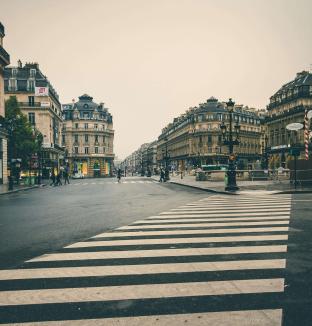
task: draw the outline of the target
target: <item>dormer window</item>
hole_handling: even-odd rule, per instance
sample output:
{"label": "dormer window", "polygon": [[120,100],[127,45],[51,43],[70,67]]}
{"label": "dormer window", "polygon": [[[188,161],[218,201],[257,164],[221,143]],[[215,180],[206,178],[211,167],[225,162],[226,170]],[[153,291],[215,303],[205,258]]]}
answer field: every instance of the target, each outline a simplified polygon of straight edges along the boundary
{"label": "dormer window", "polygon": [[18,69],[14,68],[12,68],[12,77],[16,77],[17,75]]}
{"label": "dormer window", "polygon": [[28,79],[27,82],[27,90],[31,92],[33,92],[35,89],[35,80],[31,79]]}
{"label": "dormer window", "polygon": [[30,69],[30,77],[34,78],[36,75],[36,69]]}
{"label": "dormer window", "polygon": [[8,87],[9,91],[17,91],[17,80],[14,78],[10,78],[9,81],[9,85]]}

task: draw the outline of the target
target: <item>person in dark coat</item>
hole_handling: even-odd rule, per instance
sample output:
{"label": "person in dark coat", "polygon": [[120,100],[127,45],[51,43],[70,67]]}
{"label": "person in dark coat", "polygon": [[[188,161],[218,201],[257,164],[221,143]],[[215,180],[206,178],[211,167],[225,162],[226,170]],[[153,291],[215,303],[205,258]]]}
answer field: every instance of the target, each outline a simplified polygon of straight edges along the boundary
{"label": "person in dark coat", "polygon": [[61,179],[62,175],[61,176],[61,171],[59,171],[56,177],[56,184],[57,186],[62,185]]}
{"label": "person in dark coat", "polygon": [[50,179],[51,177],[51,182],[50,186],[55,186],[56,177],[55,176],[54,169],[52,169]]}
{"label": "person in dark coat", "polygon": [[69,180],[69,169],[68,165],[67,165],[64,170],[64,182],[65,186],[67,182],[68,184],[70,183]]}
{"label": "person in dark coat", "polygon": [[161,167],[160,174],[160,178],[159,182],[165,182],[165,173],[163,169]]}

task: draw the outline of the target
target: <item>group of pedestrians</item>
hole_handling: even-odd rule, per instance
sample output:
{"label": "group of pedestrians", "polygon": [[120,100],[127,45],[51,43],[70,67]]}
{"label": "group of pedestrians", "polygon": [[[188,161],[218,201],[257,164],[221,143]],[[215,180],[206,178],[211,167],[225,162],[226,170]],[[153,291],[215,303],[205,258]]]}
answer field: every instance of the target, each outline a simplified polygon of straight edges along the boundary
{"label": "group of pedestrians", "polygon": [[59,186],[63,185],[62,180],[63,177],[64,181],[64,185],[69,184],[69,168],[70,167],[66,166],[63,171],[59,170],[56,175],[54,169],[53,168],[50,174],[50,178],[51,180],[50,186]]}

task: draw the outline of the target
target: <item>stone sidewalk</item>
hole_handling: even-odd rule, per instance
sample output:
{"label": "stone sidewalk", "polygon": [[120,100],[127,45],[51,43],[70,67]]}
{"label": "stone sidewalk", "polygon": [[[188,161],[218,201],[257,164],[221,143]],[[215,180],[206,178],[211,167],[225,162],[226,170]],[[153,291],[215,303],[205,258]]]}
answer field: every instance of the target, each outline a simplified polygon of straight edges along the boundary
{"label": "stone sidewalk", "polygon": [[[294,186],[289,183],[289,181],[274,181],[270,180],[260,181],[242,181],[238,180],[237,184],[240,189],[235,194],[241,194],[245,193],[254,192],[277,193],[303,193],[312,192],[312,187],[309,188],[305,187],[305,188],[298,186],[296,190],[295,190]],[[196,181],[194,176],[185,175],[181,180],[181,176],[170,176],[170,183],[176,184],[206,191],[211,192],[226,194],[234,194],[230,192],[225,191],[225,183],[222,181]],[[158,181],[160,177],[156,176],[153,176],[153,179]]]}
{"label": "stone sidewalk", "polygon": [[14,185],[13,190],[9,190],[8,184],[0,184],[0,196],[3,195],[20,192],[21,191],[25,191],[29,190],[46,186],[46,184],[42,183],[44,184],[36,185],[30,185],[32,186],[26,185]]}

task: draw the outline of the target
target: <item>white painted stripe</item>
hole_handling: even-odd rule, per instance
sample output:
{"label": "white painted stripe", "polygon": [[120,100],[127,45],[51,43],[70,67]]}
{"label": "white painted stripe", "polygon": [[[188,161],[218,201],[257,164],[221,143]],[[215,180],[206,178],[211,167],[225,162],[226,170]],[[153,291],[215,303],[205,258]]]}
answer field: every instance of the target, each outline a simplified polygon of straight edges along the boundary
{"label": "white painted stripe", "polygon": [[[204,214],[207,216],[258,216],[267,214],[267,212],[249,212],[243,213],[245,212],[240,213],[228,212],[223,213],[219,212],[207,211],[208,212],[201,213],[197,212],[192,214],[193,216],[197,215],[201,216],[200,215]],[[182,211],[178,212],[169,212],[171,211],[167,212],[160,213],[160,215],[177,215],[183,213]],[[279,215],[287,213],[288,212],[270,212],[269,216],[270,215]],[[191,213],[186,211],[185,213],[187,214]]]}
{"label": "white painted stripe", "polygon": [[95,247],[118,246],[136,245],[175,244],[184,244],[207,243],[237,242],[244,241],[242,242],[251,241],[264,241],[287,240],[289,235],[265,235],[257,236],[251,235],[253,236],[234,236],[214,237],[192,238],[178,238],[146,239],[124,240],[115,240],[84,242],[77,242],[64,248],[86,248]]}
{"label": "white painted stripe", "polygon": [[134,225],[134,224],[117,228],[117,230],[136,229],[154,229],[163,228],[167,229],[174,228],[189,228],[194,227],[199,228],[208,227],[241,226],[266,225],[288,225],[290,221],[266,221],[262,222],[240,222],[218,223],[201,223],[197,224],[193,223],[183,224],[160,224],[161,222],[159,224],[151,225]]}
{"label": "white painted stripe", "polygon": [[149,217],[143,221],[149,220],[160,221],[158,220],[179,221],[186,221],[184,220],[188,219],[191,221],[237,221],[268,220],[275,220],[288,219],[291,217],[289,216],[283,215],[279,216],[273,215],[275,216],[264,216],[242,217],[229,217],[225,218],[217,217],[216,218],[212,217],[198,216],[197,214],[194,218],[192,215],[177,215],[171,216],[153,216]]}
{"label": "white painted stripe", "polygon": [[160,298],[182,297],[195,296],[224,295],[238,294],[257,293],[284,292],[284,279],[281,278],[277,279],[262,279],[240,280],[197,282],[159,284],[137,285],[129,285],[119,286],[117,291],[116,286],[94,287],[31,290],[3,291],[0,292],[0,306],[59,303],[74,302],[106,301],[117,300],[126,300]]}
{"label": "white painted stripe", "polygon": [[101,259],[120,259],[124,258],[169,257],[194,256],[213,255],[228,255],[233,254],[256,253],[283,253],[287,252],[287,245],[274,245],[270,246],[266,245],[267,246],[248,246],[226,247],[198,248],[174,249],[141,250],[127,251],[111,251],[89,252],[67,253],[61,253],[47,254],[27,261],[29,262],[52,261],[82,260]]}
{"label": "white painted stripe", "polygon": [[255,232],[269,232],[284,231],[286,232],[290,229],[287,227],[254,227],[252,228],[239,228],[231,229],[227,228],[223,229],[218,229],[186,230],[182,230],[160,231],[147,231],[141,232],[143,231],[135,232],[108,232],[97,235],[91,238],[100,238],[123,237],[145,236],[178,235],[191,235],[196,234],[229,233]]}
{"label": "white painted stripe", "polygon": [[[153,224],[174,223],[187,223],[192,222],[190,223],[202,222],[212,222],[213,219],[206,218],[207,219],[193,218],[189,218],[185,219],[182,218],[178,219],[155,219],[141,220],[137,221],[131,225],[144,224]],[[264,221],[272,222],[272,217],[268,218],[263,219],[260,218],[259,222]],[[230,219],[229,223],[230,222],[236,221],[240,222],[243,224],[245,223],[243,219],[243,221],[239,221],[237,220],[241,220],[239,218]],[[215,219],[213,220],[218,220],[215,222],[225,222],[227,221],[226,217],[225,219],[222,219],[218,218],[220,219]],[[283,220],[289,220],[289,218],[285,218],[285,219],[282,218],[277,221],[274,222],[280,222]],[[250,221],[250,218],[248,218],[244,220],[252,222],[254,221]],[[252,218],[257,221],[258,221],[258,218]]]}
{"label": "white painted stripe", "polygon": [[53,268],[23,269],[18,269],[0,270],[0,280],[29,279],[43,278],[78,277],[106,276],[123,275],[141,275],[163,273],[203,272],[229,270],[244,270],[267,269],[283,269],[286,265],[286,259],[272,259],[270,260],[244,260],[209,262],[176,263],[170,264],[159,264],[137,265],[107,266],[75,267]]}
{"label": "white painted stripe", "polygon": [[250,212],[251,209],[253,210],[257,210],[258,212],[262,212],[281,211],[290,211],[291,208],[289,207],[279,207],[275,208],[271,207],[265,208],[257,208],[253,207],[253,208],[248,208],[242,207],[238,209],[228,208],[219,208],[217,209],[209,207],[205,207],[207,208],[181,208],[171,209],[171,211],[205,211],[209,212],[212,211],[216,212],[223,211],[229,212],[233,211],[238,212]]}
{"label": "white painted stripe", "polygon": [[187,209],[188,210],[212,209],[214,210],[231,209],[235,210],[246,209],[278,209],[282,208],[281,209],[291,208],[291,205],[269,205],[257,206],[251,205],[253,206],[242,205],[238,206],[228,205],[229,206],[223,205],[218,206],[212,205],[205,205],[207,206],[200,205],[196,206],[195,205],[191,206],[181,206],[175,210]]}
{"label": "white painted stripe", "polygon": [[264,310],[229,311],[187,314],[160,315],[131,317],[113,318],[91,319],[60,321],[37,322],[27,323],[20,323],[17,325],[28,326],[83,326],[87,325],[94,326],[102,325],[113,326],[142,326],[146,325],[151,326],[179,326],[183,325],[198,326],[224,326],[228,325],[235,326],[281,326],[282,320],[282,309],[269,310]]}

